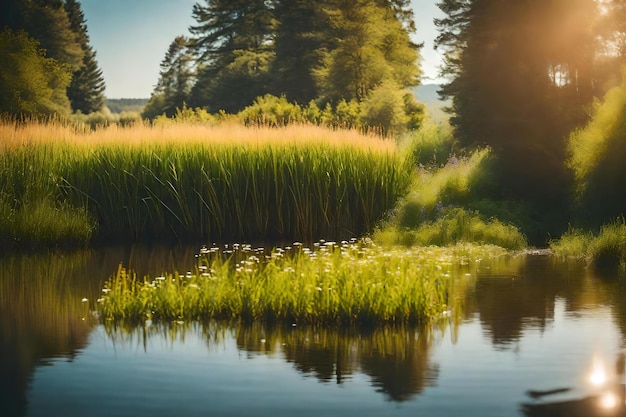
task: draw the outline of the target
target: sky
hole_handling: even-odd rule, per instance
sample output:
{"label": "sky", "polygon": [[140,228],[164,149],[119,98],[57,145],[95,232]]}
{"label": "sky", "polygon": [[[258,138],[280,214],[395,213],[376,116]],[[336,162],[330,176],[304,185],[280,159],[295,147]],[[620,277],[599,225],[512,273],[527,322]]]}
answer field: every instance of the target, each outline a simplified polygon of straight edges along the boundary
{"label": "sky", "polygon": [[[204,0],[82,0],[81,4],[85,17],[92,47],[96,50],[96,58],[102,70],[106,85],[105,95],[110,98],[148,98],[158,80],[160,64],[170,43],[179,35],[189,36],[188,26],[195,24],[191,14],[193,4],[197,2],[204,4]],[[424,42],[422,69],[425,76],[422,80],[423,84],[438,82],[437,74],[441,56],[433,49],[433,41],[437,34],[432,18],[442,16],[435,4],[438,0],[411,0],[418,32],[412,36],[415,42]]]}

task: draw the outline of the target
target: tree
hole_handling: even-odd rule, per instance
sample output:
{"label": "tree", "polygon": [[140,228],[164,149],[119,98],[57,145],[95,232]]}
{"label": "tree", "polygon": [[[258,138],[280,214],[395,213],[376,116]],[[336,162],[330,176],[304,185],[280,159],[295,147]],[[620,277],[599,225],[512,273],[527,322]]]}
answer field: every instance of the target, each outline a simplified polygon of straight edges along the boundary
{"label": "tree", "polygon": [[330,26],[330,35],[334,41],[332,48],[326,52],[322,66],[315,72],[322,97],[333,102],[340,99],[363,101],[373,89],[379,86],[386,80],[393,80],[402,88],[419,84],[419,46],[412,43],[408,33],[399,21],[395,10],[368,0],[333,0],[325,10]]}
{"label": "tree", "polygon": [[491,186],[493,196],[528,202],[540,216],[559,211],[561,220],[567,203],[570,177],[565,167],[565,140],[569,132],[585,121],[585,111],[593,99],[593,66],[595,43],[592,28],[596,18],[596,3],[592,0],[444,0],[437,4],[446,15],[435,22],[441,32],[436,41],[437,47],[443,49],[445,62],[442,74],[450,80],[440,91],[443,96],[452,99],[450,120],[461,145],[471,147],[489,145],[494,155],[492,178],[498,178],[497,184]]}
{"label": "tree", "polygon": [[0,32],[0,78],[0,111],[15,115],[64,114],[69,112],[69,103],[65,91],[71,79],[71,73],[68,65],[46,57],[37,40],[31,38],[23,31],[14,32],[9,29],[5,29]]}
{"label": "tree", "polygon": [[289,100],[301,103],[306,103],[318,97],[319,93],[313,73],[313,69],[321,65],[322,57],[322,48],[328,48],[330,42],[325,35],[328,31],[325,16],[319,0],[274,0],[273,5],[274,14],[277,24],[274,39],[275,58],[272,63],[271,74],[271,88],[275,95],[285,95]]}
{"label": "tree", "polygon": [[85,18],[78,1],[74,0],[66,0],[65,7],[70,23],[70,27],[75,34],[80,43],[84,53],[81,66],[73,72],[72,81],[67,90],[67,94],[73,110],[87,114],[101,110],[104,105],[104,96],[105,84],[102,72],[98,66],[95,52],[89,43],[89,38]]}
{"label": "tree", "polygon": [[435,43],[444,50],[445,67],[442,74],[451,80],[440,91],[445,98],[452,98],[451,121],[462,144],[467,146],[490,145],[511,169],[518,160],[519,174],[529,174],[527,165],[530,161],[538,165],[536,172],[544,174],[543,168],[561,166],[564,156],[564,137],[572,127],[581,122],[581,112],[592,99],[592,79],[590,71],[593,54],[593,43],[590,28],[594,13],[593,0],[551,0],[547,1],[445,0],[438,4],[447,17],[435,21],[441,32]]}
{"label": "tree", "polygon": [[152,95],[151,99],[144,110],[144,116],[156,116],[161,114],[165,114],[170,117],[175,113],[177,108],[182,108],[184,103],[188,100],[195,78],[195,70],[193,66],[193,57],[189,51],[189,42],[187,38],[183,36],[177,36],[170,45],[163,60],[160,65],[161,69],[158,83]]}
{"label": "tree", "polygon": [[20,30],[26,31],[29,36],[38,40],[41,48],[45,50],[47,56],[56,60],[70,65],[76,71],[82,64],[84,52],[80,42],[80,35],[72,30],[63,2],[59,0],[6,0],[7,13],[0,20],[0,28],[7,27],[15,31]]}
{"label": "tree", "polygon": [[199,66],[198,79],[192,91],[191,100],[193,106],[207,106],[210,111],[224,110],[235,114],[253,101],[255,97],[267,91],[269,64],[273,59],[273,50],[271,39],[273,33],[274,21],[269,2],[262,0],[206,0],[206,7],[196,3],[193,8],[192,15],[198,24],[189,28],[193,36],[191,44],[197,56]]}

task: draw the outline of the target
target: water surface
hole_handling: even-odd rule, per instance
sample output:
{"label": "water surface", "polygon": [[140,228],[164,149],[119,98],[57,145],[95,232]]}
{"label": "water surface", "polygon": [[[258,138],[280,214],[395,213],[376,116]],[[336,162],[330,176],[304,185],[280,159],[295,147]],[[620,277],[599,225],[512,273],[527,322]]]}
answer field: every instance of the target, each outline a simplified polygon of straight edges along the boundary
{"label": "water surface", "polygon": [[459,277],[454,296],[463,298],[463,307],[428,328],[388,327],[365,330],[304,327],[287,323],[277,326],[210,322],[205,324],[177,322],[128,327],[99,322],[91,312],[104,282],[116,269],[119,261],[143,274],[153,275],[175,268],[182,272],[193,265],[195,248],[116,248],[70,254],[17,256],[0,258],[0,416],[343,416],[464,416],[617,415],[623,412],[623,363],[619,363],[626,334],[626,293],[622,280],[614,276],[598,276],[579,263],[558,261],[547,256],[516,257],[501,263],[484,263],[472,277]]}

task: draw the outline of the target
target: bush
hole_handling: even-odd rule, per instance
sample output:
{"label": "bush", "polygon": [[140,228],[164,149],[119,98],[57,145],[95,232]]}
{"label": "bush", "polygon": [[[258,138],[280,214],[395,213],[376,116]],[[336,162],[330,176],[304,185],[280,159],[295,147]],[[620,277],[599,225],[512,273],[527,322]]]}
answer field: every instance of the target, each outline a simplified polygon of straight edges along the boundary
{"label": "bush", "polygon": [[302,108],[296,103],[292,103],[288,102],[285,96],[277,97],[270,94],[255,98],[253,105],[246,107],[238,113],[239,119],[247,126],[251,125],[268,126],[274,127],[279,126],[285,126],[291,123],[301,123],[304,119]]}
{"label": "bush", "polygon": [[405,112],[405,102],[404,91],[398,87],[395,83],[389,82],[385,82],[373,90],[362,103],[361,118],[364,125],[379,130],[384,135],[397,134],[407,129],[408,118]]}

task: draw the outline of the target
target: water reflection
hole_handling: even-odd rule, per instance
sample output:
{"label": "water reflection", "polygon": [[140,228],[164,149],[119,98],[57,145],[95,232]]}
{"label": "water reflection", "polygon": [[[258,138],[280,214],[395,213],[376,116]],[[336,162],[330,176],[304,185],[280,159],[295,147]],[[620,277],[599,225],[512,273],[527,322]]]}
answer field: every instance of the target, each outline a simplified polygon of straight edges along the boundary
{"label": "water reflection", "polygon": [[55,254],[9,257],[0,260],[0,401],[3,411],[8,411],[8,415],[21,415],[25,413],[27,402],[26,393],[31,373],[36,366],[45,365],[48,358],[61,357],[72,360],[87,343],[87,339],[95,321],[90,313],[87,303],[81,301],[89,292],[88,281],[77,279],[74,272],[84,266],[87,257],[83,252],[73,255],[61,255]]}
{"label": "water reflection", "polygon": [[543,332],[555,323],[555,306],[558,300],[564,300],[566,313],[573,318],[602,306],[611,305],[622,334],[626,336],[626,303],[624,287],[624,281],[598,276],[582,262],[575,261],[565,262],[546,255],[510,258],[506,264],[497,264],[480,270],[474,288],[467,291],[464,306],[466,320],[478,317],[485,333],[496,349],[515,349],[525,331],[533,329]]}
{"label": "water reflection", "polygon": [[148,354],[152,339],[174,342],[184,341],[185,335],[190,332],[203,337],[209,351],[217,349],[233,338],[242,356],[251,360],[264,355],[281,358],[290,363],[301,374],[315,378],[324,383],[348,384],[354,375],[360,373],[368,376],[373,387],[391,401],[407,401],[422,393],[425,388],[435,384],[439,373],[439,365],[432,362],[431,353],[439,331],[429,327],[421,329],[400,327],[385,327],[362,332],[352,329],[266,325],[262,323],[247,324],[212,322],[203,325],[196,323],[173,322],[145,325],[141,327],[105,326],[107,335],[120,349],[131,348],[140,345]]}
{"label": "water reflection", "polygon": [[[589,372],[585,379],[593,394],[581,398],[542,402],[526,403],[522,405],[522,412],[529,417],[541,417],[545,416],[560,417],[570,417],[619,416],[626,416],[626,387],[624,383],[624,370],[625,363],[624,354],[620,352],[613,369],[607,366],[603,358],[595,355],[592,359],[592,364]],[[529,396],[534,399],[539,399],[553,395],[569,392],[572,388],[562,388],[542,392],[528,391]]]}
{"label": "water reflection", "polygon": [[[237,323],[144,323],[139,327],[105,323],[104,334],[116,349],[138,348],[149,354],[156,341],[176,346],[191,334],[201,339],[208,352],[223,351],[225,346],[234,346],[245,361],[276,359],[309,381],[319,381],[323,387],[348,387],[363,379],[382,395],[375,396],[398,406],[417,403],[428,404],[428,394],[439,389],[448,395],[451,359],[468,346],[468,334],[458,328],[476,326],[479,342],[487,342],[471,355],[484,356],[486,364],[498,354],[523,355],[525,335],[534,334],[546,335],[567,323],[577,323],[580,319],[609,316],[621,334],[622,346],[605,346],[607,352],[626,348],[626,280],[598,275],[578,262],[561,262],[547,256],[519,256],[481,264],[478,274],[459,275],[449,293],[452,308],[445,320],[423,329],[386,327],[367,330],[337,329],[286,325],[270,326],[259,323],[244,326]],[[28,411],[28,391],[36,368],[60,361],[74,361],[84,354],[98,321],[89,313],[93,303],[99,296],[103,283],[116,269],[120,262],[137,271],[138,276],[159,274],[164,271],[192,269],[198,247],[157,248],[134,247],[80,252],[72,254],[43,254],[0,258],[0,402],[2,415],[26,415]],[[547,387],[530,382],[514,387],[520,396],[531,389],[520,412],[525,416],[568,415],[626,415],[619,361],[607,356],[601,372],[594,373],[591,358],[588,376],[601,385],[582,394],[576,381],[554,379]],[[566,359],[545,372],[565,373],[567,367],[586,366]],[[459,350],[449,349],[450,356],[440,355],[445,334]],[[461,396],[468,389],[463,376],[458,378]],[[520,366],[505,381],[513,381],[523,370]],[[535,355],[544,355],[539,339]],[[481,379],[473,380],[485,385],[498,383]],[[566,355],[569,347],[554,343]],[[527,354],[528,364],[540,360]],[[511,400],[516,409],[523,399]],[[472,369],[477,374],[484,369]]]}

